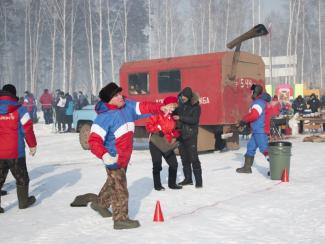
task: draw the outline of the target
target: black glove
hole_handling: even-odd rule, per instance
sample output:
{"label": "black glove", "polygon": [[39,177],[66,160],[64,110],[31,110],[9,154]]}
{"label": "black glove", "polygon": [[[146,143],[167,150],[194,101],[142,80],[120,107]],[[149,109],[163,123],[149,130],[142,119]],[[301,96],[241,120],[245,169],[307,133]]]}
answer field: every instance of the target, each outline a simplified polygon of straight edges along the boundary
{"label": "black glove", "polygon": [[240,119],[239,126],[241,127],[245,127],[247,123],[245,121],[241,120]]}
{"label": "black glove", "polygon": [[162,131],[158,131],[160,132],[158,133],[160,137],[164,137],[164,133]]}

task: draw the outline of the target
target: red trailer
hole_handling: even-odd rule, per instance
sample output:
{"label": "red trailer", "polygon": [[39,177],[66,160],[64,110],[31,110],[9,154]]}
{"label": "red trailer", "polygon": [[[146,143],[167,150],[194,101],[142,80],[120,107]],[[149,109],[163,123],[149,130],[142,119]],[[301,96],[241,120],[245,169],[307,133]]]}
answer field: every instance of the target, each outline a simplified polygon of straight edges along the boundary
{"label": "red trailer", "polygon": [[[261,57],[245,52],[241,52],[237,53],[235,68],[235,78],[232,74],[234,73],[234,56],[235,52],[220,52],[207,54],[159,59],[130,62],[123,64],[120,70],[120,84],[126,95],[139,101],[162,101],[166,96],[177,95],[183,88],[188,86],[200,96],[201,114],[198,144],[198,150],[214,150],[215,142],[215,131],[222,126],[224,131],[227,131],[229,127],[237,122],[248,110],[251,100],[251,93],[250,88],[253,83],[264,85],[265,70],[263,61]],[[230,148],[238,148],[239,136],[235,132],[232,138],[227,139],[227,146]],[[146,137],[143,121],[137,124],[136,136],[141,137]]]}

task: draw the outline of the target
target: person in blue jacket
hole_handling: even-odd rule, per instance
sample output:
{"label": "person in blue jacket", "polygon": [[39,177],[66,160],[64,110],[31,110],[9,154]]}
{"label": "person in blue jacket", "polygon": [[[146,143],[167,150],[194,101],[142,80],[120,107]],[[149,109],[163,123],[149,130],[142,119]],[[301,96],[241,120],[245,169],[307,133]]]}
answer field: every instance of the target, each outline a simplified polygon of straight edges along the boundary
{"label": "person in blue jacket", "polygon": [[267,106],[267,101],[262,97],[263,93],[263,88],[261,85],[257,85],[253,84],[251,88],[253,92],[252,97],[253,100],[250,107],[249,111],[243,118],[239,123],[240,127],[248,123],[251,125],[252,135],[247,145],[247,150],[245,155],[245,159],[244,166],[236,169],[236,173],[252,173],[251,168],[253,164],[255,155],[257,148],[259,148],[260,152],[264,154],[264,156],[268,157],[268,137],[266,131],[266,122],[267,122],[265,118]]}

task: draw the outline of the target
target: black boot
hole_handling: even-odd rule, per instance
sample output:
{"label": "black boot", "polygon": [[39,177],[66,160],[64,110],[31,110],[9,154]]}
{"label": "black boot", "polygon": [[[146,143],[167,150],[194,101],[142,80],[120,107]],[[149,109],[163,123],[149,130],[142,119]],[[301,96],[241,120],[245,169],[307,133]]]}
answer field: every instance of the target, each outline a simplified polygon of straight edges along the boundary
{"label": "black boot", "polygon": [[193,171],[195,179],[195,187],[198,188],[202,188],[203,184],[202,183],[202,170],[200,169],[194,169]]}
{"label": "black boot", "polygon": [[0,196],[7,195],[7,191],[1,190],[0,195]]}
{"label": "black boot", "polygon": [[28,185],[26,186],[21,186],[17,185],[17,193],[19,209],[23,209],[27,208],[36,202],[36,200],[34,196],[28,196]]}
{"label": "black boot", "polygon": [[178,184],[182,186],[187,185],[193,185],[192,177],[192,173],[191,166],[187,167],[183,167],[183,171],[185,179],[181,182]]}
{"label": "black boot", "polygon": [[[4,213],[4,210],[0,205],[0,213]],[[0,204],[1,206],[1,197],[0,199]]]}
{"label": "black boot", "polygon": [[254,157],[252,156],[245,155],[245,162],[243,167],[241,168],[237,168],[236,171],[238,173],[252,173],[251,167],[252,167],[254,159]]}
{"label": "black boot", "polygon": [[182,186],[181,186],[177,184],[176,183],[177,173],[177,169],[170,167],[169,168],[168,185],[169,188],[172,189],[182,189]]}
{"label": "black boot", "polygon": [[166,189],[161,185],[160,172],[158,173],[153,173],[154,189],[158,191],[163,191]]}

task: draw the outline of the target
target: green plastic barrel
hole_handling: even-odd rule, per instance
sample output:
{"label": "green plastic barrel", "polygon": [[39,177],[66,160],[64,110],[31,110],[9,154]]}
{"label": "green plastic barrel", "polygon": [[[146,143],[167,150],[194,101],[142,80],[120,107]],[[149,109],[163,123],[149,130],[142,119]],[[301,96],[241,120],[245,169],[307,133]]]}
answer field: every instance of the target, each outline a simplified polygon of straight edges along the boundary
{"label": "green plastic barrel", "polygon": [[270,170],[270,176],[272,180],[281,180],[282,174],[284,169],[287,168],[288,172],[289,175],[290,171],[290,165],[291,149],[292,145],[290,142],[282,141],[279,141],[275,142],[270,142],[269,145]]}

